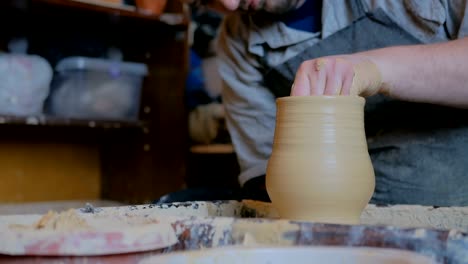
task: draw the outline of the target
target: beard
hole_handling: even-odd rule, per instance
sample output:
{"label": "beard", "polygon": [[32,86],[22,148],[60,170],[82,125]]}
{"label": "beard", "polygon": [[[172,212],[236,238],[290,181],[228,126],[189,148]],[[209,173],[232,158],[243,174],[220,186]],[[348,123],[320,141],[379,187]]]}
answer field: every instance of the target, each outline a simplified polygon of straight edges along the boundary
{"label": "beard", "polygon": [[255,13],[259,12],[262,13],[266,13],[278,15],[284,14],[297,8],[305,2],[305,0],[260,0],[257,7],[253,11],[248,5],[248,0],[241,0],[240,4],[240,8],[250,13]]}

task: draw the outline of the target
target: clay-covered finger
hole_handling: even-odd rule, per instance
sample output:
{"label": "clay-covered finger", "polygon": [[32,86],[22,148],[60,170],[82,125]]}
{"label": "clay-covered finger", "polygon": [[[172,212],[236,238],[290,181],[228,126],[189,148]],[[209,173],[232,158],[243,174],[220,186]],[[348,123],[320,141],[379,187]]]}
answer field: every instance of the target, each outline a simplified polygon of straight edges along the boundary
{"label": "clay-covered finger", "polygon": [[307,63],[303,63],[298,70],[296,74],[295,78],[291,91],[291,96],[308,96],[310,95],[310,91],[311,89],[309,80],[308,73],[310,70],[310,68]]}
{"label": "clay-covered finger", "polygon": [[324,94],[325,88],[327,81],[327,72],[329,71],[330,63],[329,65],[330,62],[324,59],[317,59],[315,63],[315,76],[316,76],[315,80],[310,80],[312,81],[311,88],[311,95],[322,95]]}
{"label": "clay-covered finger", "polygon": [[[351,93],[351,89],[354,77],[354,69],[352,68],[347,68],[343,73],[343,78],[342,87],[340,93],[342,95],[350,95]],[[356,93],[355,95],[357,95]]]}
{"label": "clay-covered finger", "polygon": [[324,93],[326,95],[339,95],[341,92],[342,87],[343,83],[343,73],[345,70],[344,65],[337,63],[335,63],[332,68],[327,71],[327,78]]}

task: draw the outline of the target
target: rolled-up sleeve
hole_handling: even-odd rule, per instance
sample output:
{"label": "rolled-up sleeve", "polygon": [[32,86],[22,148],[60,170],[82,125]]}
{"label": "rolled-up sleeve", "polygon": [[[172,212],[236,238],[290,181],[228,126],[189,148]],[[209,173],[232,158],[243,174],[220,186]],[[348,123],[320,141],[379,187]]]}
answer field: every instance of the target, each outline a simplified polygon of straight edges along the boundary
{"label": "rolled-up sleeve", "polygon": [[218,45],[219,71],[223,81],[222,99],[225,107],[227,124],[234,148],[236,152],[241,171],[239,178],[241,184],[254,177],[265,174],[267,161],[271,153],[275,124],[276,107],[275,98],[269,90],[262,85],[263,79],[258,62],[254,56],[247,52],[247,38],[248,30],[240,17],[226,17],[218,37]]}

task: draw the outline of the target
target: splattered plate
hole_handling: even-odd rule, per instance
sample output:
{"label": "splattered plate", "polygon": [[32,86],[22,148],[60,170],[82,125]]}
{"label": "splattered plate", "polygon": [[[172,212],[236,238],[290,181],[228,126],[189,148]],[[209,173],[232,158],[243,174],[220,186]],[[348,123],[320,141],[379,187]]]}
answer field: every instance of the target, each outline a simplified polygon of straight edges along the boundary
{"label": "splattered plate", "polygon": [[90,228],[86,230],[47,230],[24,228],[22,226],[29,227],[41,219],[42,215],[26,215],[0,216],[0,254],[10,255],[37,256],[91,256],[117,254],[154,250],[171,246],[177,242],[177,238],[174,231],[170,223],[158,221],[154,219],[146,221],[138,220],[128,221],[128,218],[116,215],[101,215],[97,217],[91,214],[80,214],[86,221]]}

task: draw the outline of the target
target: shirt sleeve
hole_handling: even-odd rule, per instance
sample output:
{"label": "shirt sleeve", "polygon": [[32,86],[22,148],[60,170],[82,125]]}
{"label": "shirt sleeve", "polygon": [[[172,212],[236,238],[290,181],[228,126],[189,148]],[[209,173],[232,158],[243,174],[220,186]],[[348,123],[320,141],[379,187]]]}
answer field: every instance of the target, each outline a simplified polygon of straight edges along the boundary
{"label": "shirt sleeve", "polygon": [[227,124],[240,167],[241,172],[239,176],[239,180],[242,186],[249,179],[265,174],[268,159],[271,153],[275,126],[276,107],[275,98],[271,92],[263,85],[263,79],[260,66],[256,58],[247,51],[248,29],[239,16],[225,17],[218,39],[218,55],[219,71],[223,81],[222,101],[225,107]]}

